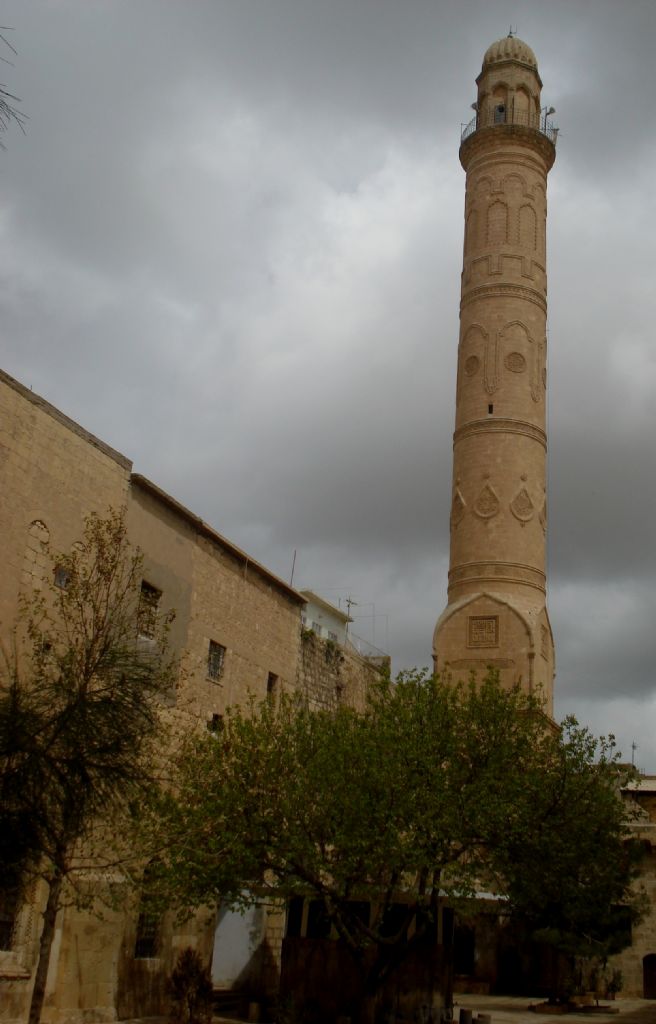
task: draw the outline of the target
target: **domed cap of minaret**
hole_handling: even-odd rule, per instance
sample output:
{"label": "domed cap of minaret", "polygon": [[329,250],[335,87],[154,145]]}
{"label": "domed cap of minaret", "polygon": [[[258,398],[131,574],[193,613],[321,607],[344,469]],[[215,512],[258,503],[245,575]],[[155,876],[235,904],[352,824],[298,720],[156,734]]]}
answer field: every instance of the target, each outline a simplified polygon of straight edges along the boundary
{"label": "domed cap of minaret", "polygon": [[513,60],[531,67],[537,70],[537,60],[533,50],[523,41],[514,35],[509,35],[498,40],[488,47],[483,59],[483,68],[494,63]]}

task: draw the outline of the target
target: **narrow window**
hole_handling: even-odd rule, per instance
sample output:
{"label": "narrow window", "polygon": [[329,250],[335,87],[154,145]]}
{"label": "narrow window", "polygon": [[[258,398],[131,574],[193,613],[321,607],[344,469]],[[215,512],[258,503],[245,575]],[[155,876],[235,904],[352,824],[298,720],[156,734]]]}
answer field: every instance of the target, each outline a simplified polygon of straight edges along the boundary
{"label": "narrow window", "polygon": [[0,890],[0,950],[7,951],[12,949],[14,930],[17,914],[19,907],[19,893],[16,887],[6,890]]}
{"label": "narrow window", "polygon": [[[160,939],[160,916],[146,905],[140,911],[137,923],[134,950],[134,959],[150,959],[158,956]],[[145,868],[143,876],[143,889],[146,890],[155,870],[156,862],[151,861]],[[142,902],[144,898],[142,894]]]}
{"label": "narrow window", "polygon": [[494,109],[494,123],[506,123],[506,108],[504,104],[497,104]]}
{"label": "narrow window", "polygon": [[275,698],[278,690],[279,676],[269,671],[267,681],[267,696],[271,698]]}
{"label": "narrow window", "polygon": [[488,415],[492,415],[493,413],[493,404],[489,404],[488,407]]}
{"label": "narrow window", "polygon": [[154,958],[158,955],[159,935],[159,917],[152,912],[148,911],[142,911],[139,915],[135,940],[134,955],[134,959],[149,959]]}
{"label": "narrow window", "polygon": [[223,674],[226,650],[224,646],[210,639],[208,648],[207,671],[208,678],[214,681],[218,681]]}
{"label": "narrow window", "polygon": [[71,578],[70,570],[61,565],[56,565],[54,572],[54,583],[56,587],[64,590],[68,588]]}
{"label": "narrow window", "polygon": [[222,732],[224,724],[223,717],[220,713],[213,713],[210,720],[208,720],[207,725],[208,731],[213,734],[217,735]]}
{"label": "narrow window", "polygon": [[140,637],[151,639],[155,636],[161,591],[156,588],[143,579],[142,581],[137,616],[137,630]]}

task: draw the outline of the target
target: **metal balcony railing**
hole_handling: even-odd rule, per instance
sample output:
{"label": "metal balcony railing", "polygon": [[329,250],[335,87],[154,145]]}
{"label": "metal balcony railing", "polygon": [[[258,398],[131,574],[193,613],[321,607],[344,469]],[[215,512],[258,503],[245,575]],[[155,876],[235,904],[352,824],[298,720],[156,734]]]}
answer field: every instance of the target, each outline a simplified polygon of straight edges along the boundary
{"label": "metal balcony railing", "polygon": [[559,129],[554,126],[552,120],[543,114],[539,116],[526,112],[521,112],[506,108],[504,112],[494,109],[486,113],[478,113],[466,126],[461,124],[461,144],[479,129],[490,127],[499,127],[517,125],[532,129],[544,135],[555,145],[556,143]]}

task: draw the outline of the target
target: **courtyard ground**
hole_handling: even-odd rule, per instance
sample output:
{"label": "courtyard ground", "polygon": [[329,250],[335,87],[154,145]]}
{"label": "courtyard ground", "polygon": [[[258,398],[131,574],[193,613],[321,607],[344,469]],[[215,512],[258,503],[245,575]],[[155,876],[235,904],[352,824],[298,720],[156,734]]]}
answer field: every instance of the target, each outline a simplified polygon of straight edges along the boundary
{"label": "courtyard ground", "polygon": [[[595,1021],[605,1024],[616,1022],[620,1024],[656,1024],[656,1000],[617,998],[614,1003],[607,1004],[620,1012],[611,1014],[570,1013],[566,1015],[551,1016],[537,1014],[529,1010],[529,1004],[541,1002],[538,998],[532,1000],[526,997],[475,995],[457,994],[454,1008],[454,1020],[458,1022],[460,1008],[471,1009],[473,1013],[473,1024],[478,1014],[491,1014],[491,1024],[565,1024],[591,1024]],[[122,1022],[122,1024],[168,1024],[168,1017],[151,1017]],[[211,1024],[235,1024],[234,1018],[226,1018],[214,1016]]]}
{"label": "courtyard ground", "polygon": [[656,1024],[656,1001],[633,998],[619,998],[610,1003],[602,1002],[620,1012],[611,1014],[570,1013],[556,1016],[538,1014],[530,1011],[528,1007],[532,1003],[542,1002],[539,998],[531,999],[526,997],[459,994],[454,997],[454,1019],[458,1021],[460,1008],[472,1009],[474,1022],[478,1014],[490,1014],[492,1019],[491,1024],[553,1024],[560,1022],[571,1024],[581,1024],[585,1020],[589,1024],[593,1021],[608,1022],[617,1021],[623,1024]]}

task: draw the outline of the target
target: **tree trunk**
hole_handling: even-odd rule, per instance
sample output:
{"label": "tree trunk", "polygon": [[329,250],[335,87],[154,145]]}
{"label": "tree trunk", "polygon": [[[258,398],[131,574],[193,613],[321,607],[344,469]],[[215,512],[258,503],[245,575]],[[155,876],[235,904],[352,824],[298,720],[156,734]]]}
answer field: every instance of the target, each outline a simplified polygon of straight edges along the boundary
{"label": "tree trunk", "polygon": [[47,902],[43,912],[43,926],[40,938],[38,958],[28,1020],[28,1024],[40,1024],[41,1014],[44,1000],[51,950],[55,929],[55,925],[63,879],[60,873],[56,872],[49,882]]}

